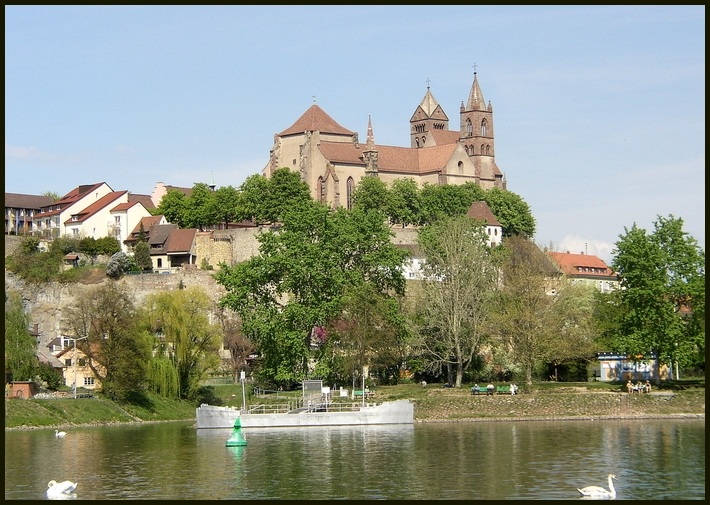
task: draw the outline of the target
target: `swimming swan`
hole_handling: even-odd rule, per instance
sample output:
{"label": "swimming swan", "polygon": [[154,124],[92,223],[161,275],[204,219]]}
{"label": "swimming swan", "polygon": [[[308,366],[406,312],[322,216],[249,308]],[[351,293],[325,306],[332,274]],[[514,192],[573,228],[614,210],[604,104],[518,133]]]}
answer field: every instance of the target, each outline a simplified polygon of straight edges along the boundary
{"label": "swimming swan", "polygon": [[48,484],[47,495],[50,498],[63,498],[71,496],[76,488],[78,483],[74,483],[70,481],[58,482],[54,480],[50,480]]}
{"label": "swimming swan", "polygon": [[62,431],[61,432],[56,429],[55,430],[55,436],[58,437],[64,437],[66,434],[66,432]]}
{"label": "swimming swan", "polygon": [[597,486],[588,486],[578,490],[583,496],[593,498],[607,498],[612,499],[616,497],[616,493],[615,489],[613,485],[612,479],[616,479],[616,474],[609,474],[608,477],[609,490],[604,489],[603,487]]}

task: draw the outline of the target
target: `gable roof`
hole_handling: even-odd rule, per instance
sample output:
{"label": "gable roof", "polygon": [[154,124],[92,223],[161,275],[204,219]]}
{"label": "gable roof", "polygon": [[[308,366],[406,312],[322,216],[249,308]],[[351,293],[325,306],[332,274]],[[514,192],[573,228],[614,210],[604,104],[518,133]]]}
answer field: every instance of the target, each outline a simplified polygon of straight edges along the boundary
{"label": "gable roof", "polygon": [[62,213],[63,210],[72,205],[89,193],[97,189],[107,183],[103,182],[99,183],[88,185],[82,185],[75,188],[55,202],[52,202],[47,205],[42,207],[41,212],[41,217],[47,217]]}
{"label": "gable roof", "polygon": [[[422,174],[433,173],[444,169],[459,144],[446,144],[446,145],[427,147],[416,149],[405,147],[381,145],[377,145],[373,147],[378,153],[378,172]],[[320,151],[327,160],[333,163],[348,164],[365,167],[363,156],[365,146],[361,144],[339,142],[321,141],[319,145]]]}
{"label": "gable roof", "polygon": [[501,223],[496,218],[485,201],[477,201],[472,203],[466,215],[472,218],[485,223],[491,226],[497,226],[502,227]]}
{"label": "gable roof", "polygon": [[297,119],[295,123],[277,135],[282,136],[296,134],[301,134],[307,131],[319,131],[326,134],[335,134],[352,136],[356,133],[343,127],[339,124],[316,104],[313,104],[302,116]]}
{"label": "gable roof", "polygon": [[21,194],[15,193],[5,193],[5,208],[32,209],[38,209],[53,204],[54,200],[51,196]]}
{"label": "gable roof", "polygon": [[580,275],[591,277],[616,277],[616,274],[597,256],[585,254],[576,254],[557,252],[551,252],[547,251],[548,255],[565,275],[580,277]]}
{"label": "gable roof", "polygon": [[84,209],[73,215],[78,217],[74,220],[71,215],[65,222],[65,224],[74,224],[82,222],[86,220],[101,210],[107,207],[127,193],[127,191],[116,191],[108,193]]}
{"label": "gable roof", "polygon": [[129,193],[128,199],[129,203],[141,203],[146,209],[150,209],[155,208],[155,206],[150,195],[138,194]]}
{"label": "gable roof", "polygon": [[175,229],[170,232],[164,246],[166,254],[181,254],[191,251],[195,240],[197,229]]}

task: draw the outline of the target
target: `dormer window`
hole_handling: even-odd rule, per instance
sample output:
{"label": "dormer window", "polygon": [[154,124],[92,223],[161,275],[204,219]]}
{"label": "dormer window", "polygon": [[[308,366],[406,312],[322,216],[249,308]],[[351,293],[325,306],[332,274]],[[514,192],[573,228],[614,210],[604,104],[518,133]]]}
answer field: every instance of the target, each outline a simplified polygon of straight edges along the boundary
{"label": "dormer window", "polygon": [[72,221],[77,221],[79,220],[79,216],[75,214],[76,215],[72,215],[71,218]]}

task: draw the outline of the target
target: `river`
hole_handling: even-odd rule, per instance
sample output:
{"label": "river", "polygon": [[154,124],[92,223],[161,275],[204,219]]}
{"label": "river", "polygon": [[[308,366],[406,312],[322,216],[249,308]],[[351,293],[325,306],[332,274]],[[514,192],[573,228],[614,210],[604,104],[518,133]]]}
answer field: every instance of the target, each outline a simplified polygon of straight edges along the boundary
{"label": "river", "polygon": [[419,423],[410,425],[241,429],[248,444],[244,447],[226,447],[232,429],[197,430],[191,422],[68,428],[66,437],[56,438],[53,430],[5,431],[5,499],[44,499],[49,479],[77,481],[76,499],[193,499],[198,500],[253,499],[413,499],[580,499],[577,488],[592,485],[607,487],[607,474],[616,473],[617,499],[705,500],[705,419],[609,421],[549,421],[446,423]]}

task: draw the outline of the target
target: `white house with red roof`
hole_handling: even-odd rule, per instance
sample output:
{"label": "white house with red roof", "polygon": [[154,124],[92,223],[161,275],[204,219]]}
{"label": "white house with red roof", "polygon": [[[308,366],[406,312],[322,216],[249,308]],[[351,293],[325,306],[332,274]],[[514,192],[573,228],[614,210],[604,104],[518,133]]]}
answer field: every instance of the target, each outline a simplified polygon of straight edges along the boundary
{"label": "white house with red roof", "polygon": [[123,252],[127,252],[128,248],[123,242],[142,218],[151,215],[148,209],[153,203],[148,195],[135,195],[125,191],[113,191],[107,183],[103,182],[98,184],[79,186],[56,202],[44,207],[35,216],[36,232],[42,239],[51,239],[66,235],[81,238],[89,237],[97,239],[105,237],[115,237],[121,245]]}
{"label": "white house with red roof", "polygon": [[547,254],[558,269],[563,275],[574,282],[581,282],[592,285],[598,289],[601,293],[608,293],[619,288],[618,275],[599,258],[597,256],[585,254],[576,254],[548,251]]}

